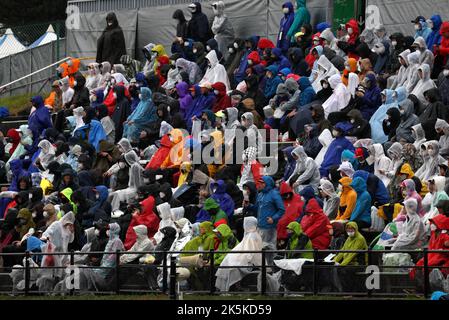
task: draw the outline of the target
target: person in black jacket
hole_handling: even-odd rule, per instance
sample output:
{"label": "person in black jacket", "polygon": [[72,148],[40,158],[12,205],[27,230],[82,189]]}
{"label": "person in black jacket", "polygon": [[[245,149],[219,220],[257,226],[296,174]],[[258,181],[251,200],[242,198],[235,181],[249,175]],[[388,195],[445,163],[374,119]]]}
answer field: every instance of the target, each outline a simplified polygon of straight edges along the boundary
{"label": "person in black jacket", "polygon": [[131,109],[129,100],[125,95],[125,88],[122,86],[115,86],[113,90],[116,95],[116,106],[113,114],[112,119],[115,125],[115,131],[116,143],[122,138],[123,132],[123,124],[127,119],[131,113]]}
{"label": "person in black jacket", "polygon": [[115,13],[111,12],[106,16],[107,26],[103,33],[100,37],[97,42],[97,53],[96,62],[101,63],[107,61],[111,63],[111,65],[120,64],[120,59],[122,56],[127,54],[126,50],[126,46],[124,34],[122,28],[120,27]]}
{"label": "person in black jacket", "polygon": [[350,119],[350,121],[353,127],[352,129],[348,131],[347,135],[350,136],[354,136],[358,138],[356,139],[361,139],[370,138],[371,136],[371,130],[369,122],[364,119],[360,111],[356,109],[352,109],[354,110],[349,111],[347,115]]}
{"label": "person in black jacket", "polygon": [[390,142],[394,138],[396,134],[396,130],[398,127],[400,123],[401,119],[401,115],[398,109],[396,108],[390,108],[386,113],[388,117],[384,119],[382,124],[384,133],[386,135],[388,135],[388,139]]}
{"label": "person in black jacket", "polygon": [[188,25],[187,21],[182,10],[178,9],[173,13],[173,14],[172,18],[176,20],[177,20],[176,33],[176,37],[180,38],[184,38],[183,39],[187,37]]}
{"label": "person in black jacket", "polygon": [[74,109],[78,107],[82,107],[89,106],[90,104],[90,98],[89,90],[85,87],[86,81],[85,77],[80,73],[76,73],[75,77],[74,94],[72,100],[70,104],[72,109]]}
{"label": "person in black jacket", "polygon": [[448,107],[443,104],[441,100],[441,96],[438,88],[433,88],[424,92],[424,96],[429,103],[422,112],[419,116],[419,121],[422,125],[425,135],[427,141],[434,140],[439,140],[438,134],[435,130],[435,124],[438,118],[447,121],[448,121],[449,114]]}
{"label": "person in black jacket", "polygon": [[206,15],[202,12],[202,8],[200,2],[196,2],[189,5],[189,8],[192,14],[192,17],[188,24],[188,31],[187,33],[189,38],[193,39],[195,41],[202,42],[204,45],[211,37],[211,33],[208,19]]}

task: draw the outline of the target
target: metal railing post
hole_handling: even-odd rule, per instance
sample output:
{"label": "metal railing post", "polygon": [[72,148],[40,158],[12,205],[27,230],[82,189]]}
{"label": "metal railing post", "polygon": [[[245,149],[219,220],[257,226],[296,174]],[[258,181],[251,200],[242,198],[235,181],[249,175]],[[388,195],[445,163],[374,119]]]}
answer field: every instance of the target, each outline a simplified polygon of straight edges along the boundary
{"label": "metal railing post", "polygon": [[[368,266],[372,265],[372,251],[371,247],[368,247],[368,253],[367,251],[368,257]],[[371,297],[372,296],[372,292],[373,290],[372,289],[368,289],[368,285],[367,287],[367,293],[368,297]]]}
{"label": "metal railing post", "polygon": [[266,263],[266,249],[264,248],[262,249],[262,253],[261,278],[261,295],[265,295],[266,293],[266,276],[267,272]]}
{"label": "metal railing post", "polygon": [[423,249],[424,257],[424,297],[428,299],[430,287],[429,279],[429,275],[428,256],[428,249],[426,248]]}
{"label": "metal railing post", "polygon": [[118,250],[116,250],[116,264],[115,268],[116,286],[116,294],[119,294],[120,292],[120,281],[119,277],[120,275],[119,271],[120,267],[120,251]]}
{"label": "metal railing post", "polygon": [[167,260],[167,253],[168,252],[164,251],[163,256],[163,266],[162,273],[163,277],[162,282],[162,290],[164,294],[166,294],[168,285],[168,277]]}
{"label": "metal railing post", "polygon": [[31,252],[27,251],[25,253],[25,291],[25,295],[26,297],[29,293],[30,285],[30,262],[29,264],[30,253]]}
{"label": "metal railing post", "polygon": [[313,270],[312,288],[314,297],[316,294],[317,296],[318,291],[317,280],[317,276],[318,274],[316,268],[318,257],[318,250],[316,249],[314,249],[313,254]]}
{"label": "metal railing post", "polygon": [[[74,256],[75,258],[74,250],[71,250],[70,255],[70,262],[71,268],[70,279],[73,279],[74,269],[73,270],[75,262]],[[72,286],[70,290],[70,295],[74,296],[74,286]]]}
{"label": "metal railing post", "polygon": [[209,278],[210,290],[210,294],[213,295],[215,291],[215,287],[214,274],[215,266],[214,251],[212,248],[210,251],[210,271]]}
{"label": "metal railing post", "polygon": [[171,300],[175,300],[177,299],[176,294],[176,257],[172,256],[171,255],[170,264],[170,298]]}

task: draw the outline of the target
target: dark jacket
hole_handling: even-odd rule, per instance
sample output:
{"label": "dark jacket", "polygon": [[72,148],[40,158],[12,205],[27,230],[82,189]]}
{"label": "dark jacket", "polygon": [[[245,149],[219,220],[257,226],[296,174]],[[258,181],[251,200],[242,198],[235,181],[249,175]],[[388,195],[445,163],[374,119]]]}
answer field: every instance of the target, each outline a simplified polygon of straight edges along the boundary
{"label": "dark jacket", "polygon": [[421,124],[425,132],[425,136],[427,141],[434,140],[440,140],[435,130],[435,124],[438,118],[447,121],[449,116],[448,107],[443,104],[441,100],[440,92],[438,88],[433,88],[428,90],[423,94],[428,98],[429,103],[419,117],[419,121]]}
{"label": "dark jacket", "polygon": [[89,90],[85,87],[86,81],[85,77],[80,73],[77,73],[75,76],[76,86],[74,86],[74,94],[72,100],[70,104],[75,106],[75,108],[80,107],[86,107],[90,105],[89,92]]}
{"label": "dark jacket", "polygon": [[206,15],[202,12],[202,8],[200,2],[195,2],[196,12],[192,14],[192,17],[188,24],[187,32],[188,38],[192,38],[194,41],[198,41],[203,43],[204,45],[210,37],[211,33],[208,19]]}
{"label": "dark jacket", "polygon": [[180,37],[184,39],[187,37],[187,33],[188,25],[187,21],[182,10],[178,9],[173,13],[173,14],[172,18],[178,20],[178,22],[176,28],[176,37]]}
{"label": "dark jacket", "polygon": [[107,61],[111,63],[111,65],[120,63],[120,58],[127,53],[125,40],[122,28],[120,27],[115,13],[112,12],[107,15],[106,22],[112,22],[111,26],[108,25],[100,37],[97,42],[97,53],[96,62],[101,63]]}
{"label": "dark jacket", "polygon": [[113,91],[117,94],[116,105],[113,115],[112,113],[112,119],[115,125],[115,131],[116,143],[122,138],[123,132],[123,124],[127,119],[131,113],[131,109],[129,100],[125,95],[125,88],[122,86],[115,86]]}
{"label": "dark jacket", "polygon": [[353,127],[352,129],[348,131],[347,135],[350,136],[354,136],[358,138],[356,139],[360,139],[371,138],[371,130],[369,122],[364,119],[363,119],[362,115],[360,111],[356,109],[352,109],[347,115],[348,117],[355,120],[353,124],[352,123]]}

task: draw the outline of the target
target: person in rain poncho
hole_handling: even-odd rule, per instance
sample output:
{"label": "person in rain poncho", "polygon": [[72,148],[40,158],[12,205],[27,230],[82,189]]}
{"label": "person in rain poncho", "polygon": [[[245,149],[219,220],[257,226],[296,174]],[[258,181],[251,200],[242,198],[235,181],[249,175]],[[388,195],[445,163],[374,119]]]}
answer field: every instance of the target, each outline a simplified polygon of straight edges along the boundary
{"label": "person in rain poncho", "polygon": [[379,177],[379,179],[383,182],[386,187],[388,186],[390,182],[390,178],[385,174],[389,170],[392,165],[392,160],[385,155],[383,146],[380,144],[373,144],[371,148],[370,149],[370,153],[374,158],[374,174]]}
{"label": "person in rain poncho", "polygon": [[[220,268],[216,273],[216,281],[215,286],[222,292],[229,290],[231,286],[238,282],[251,272],[253,266],[260,266],[262,263],[262,257],[260,253],[250,253],[236,254],[228,253],[219,266],[226,267],[231,266],[234,268]],[[258,222],[256,217],[244,217],[243,226],[245,234],[241,242],[230,251],[261,251],[263,247],[263,242],[261,237],[258,232],[257,228]],[[246,268],[238,268],[240,267],[248,267]]]}
{"label": "person in rain poncho", "polygon": [[425,144],[426,146],[426,152],[428,156],[423,165],[416,171],[415,175],[423,181],[427,181],[439,173],[438,165],[446,161],[439,153],[440,148],[437,141],[430,141]]}
{"label": "person in rain poncho", "polygon": [[243,161],[241,171],[241,178],[238,187],[242,189],[245,184],[249,182],[253,183],[258,184],[261,177],[263,168],[261,164],[257,160],[257,148],[252,146],[251,146],[244,150],[242,157]]}
{"label": "person in rain poncho", "polygon": [[424,94],[426,91],[436,87],[434,81],[430,78],[431,74],[431,70],[428,64],[422,64],[418,69],[418,74],[420,79],[411,93],[409,93],[417,97],[418,98],[422,105],[426,105],[428,103],[426,99]]}
{"label": "person in rain poncho", "polygon": [[335,190],[334,185],[329,181],[321,178],[319,190],[322,197],[324,201],[323,202],[324,206],[323,207],[323,211],[330,220],[334,220],[337,216],[339,209],[340,199]]}
{"label": "person in rain poncho", "polygon": [[371,196],[367,190],[367,184],[363,178],[358,177],[353,179],[351,186],[357,193],[357,198],[356,205],[351,215],[350,220],[356,222],[359,227],[369,227],[371,224]]}
{"label": "person in rain poncho", "polygon": [[295,42],[295,38],[294,35],[301,30],[301,27],[306,24],[310,24],[310,14],[306,6],[306,0],[296,0],[297,7],[294,20],[289,30],[288,31],[287,36],[290,40],[291,44]]}
{"label": "person in rain poncho", "polygon": [[417,151],[421,150],[421,145],[425,143],[427,141],[426,139],[424,130],[421,124],[420,123],[412,127],[412,135],[415,140],[414,144],[413,142],[413,146]]}
{"label": "person in rain poncho", "polygon": [[[427,234],[429,231],[430,225],[430,221],[436,217],[439,213],[438,207],[440,202],[445,200],[449,200],[449,196],[445,191],[445,177],[440,176],[436,176],[428,180],[428,185],[431,202],[430,209],[426,213],[422,219]],[[423,204],[425,204],[427,196],[423,200]]]}
{"label": "person in rain poncho", "polygon": [[417,52],[419,52],[419,64],[425,64],[429,65],[429,69],[431,70],[433,69],[434,59],[435,59],[434,55],[431,50],[428,49],[424,38],[420,37],[418,37],[412,45],[412,47],[416,49]]}
{"label": "person in rain poncho", "polygon": [[401,65],[398,72],[396,76],[391,76],[395,78],[394,79],[392,84],[390,88],[392,90],[394,90],[404,85],[405,85],[406,82],[410,71],[408,57],[411,53],[410,49],[408,49],[400,53],[398,58]]}
{"label": "person in rain poncho", "polygon": [[110,252],[124,251],[125,249],[121,240],[120,239],[120,227],[118,223],[109,224],[109,228],[107,232],[109,236],[109,240],[106,246],[104,251],[109,253],[103,255],[100,266],[105,269],[94,269],[94,272],[99,276],[103,278],[101,279],[105,282],[107,281],[113,272],[113,269],[116,265],[116,254]]}
{"label": "person in rain poncho", "polygon": [[449,125],[446,121],[438,118],[435,124],[435,129],[437,133],[438,133],[440,137],[439,142],[439,154],[447,157],[449,154]]}
{"label": "person in rain poncho", "polygon": [[[321,55],[317,62],[317,71],[316,76],[313,82],[312,81],[312,86],[315,91],[315,92],[319,92],[322,88],[322,85],[321,81],[334,75],[339,75],[337,76],[341,77],[340,73],[336,67],[327,59],[325,55]],[[334,83],[338,84],[336,79]],[[340,81],[341,83],[341,79],[340,77]]]}
{"label": "person in rain poncho", "polygon": [[72,100],[74,93],[74,89],[70,87],[69,81],[69,77],[66,77],[60,80],[59,79],[59,83],[62,91],[62,102],[63,106],[65,106],[69,104]]}
{"label": "person in rain poncho", "polygon": [[419,122],[418,117],[414,113],[414,105],[412,101],[407,99],[399,104],[399,110],[401,114],[401,121],[396,131],[396,136],[395,140],[398,142],[403,142],[410,143],[414,142],[411,132],[411,128]]}
{"label": "person in rain poncho", "polygon": [[[339,182],[342,191],[340,197],[339,212],[335,220],[343,220],[348,221],[350,218],[352,213],[356,206],[357,194],[355,190],[351,187],[352,179],[351,177],[345,176],[340,179]],[[346,163],[349,165],[351,164],[348,162]]]}
{"label": "person in rain poncho", "polygon": [[211,29],[214,35],[214,39],[218,42],[218,50],[223,53],[226,61],[228,54],[227,46],[234,41],[234,30],[231,22],[225,13],[225,3],[222,1],[215,1],[212,5],[214,15],[214,19],[212,23]]}
{"label": "person in rain poncho", "polygon": [[383,121],[386,117],[387,111],[392,108],[398,108],[398,106],[394,99],[394,90],[384,89],[381,94],[383,103],[376,111],[371,118],[369,122],[371,127],[371,137],[374,143],[378,143],[382,144],[388,141],[388,137],[385,134],[382,127]]}
{"label": "person in rain poncho", "polygon": [[[347,251],[367,250],[368,248],[365,238],[360,234],[358,226],[355,222],[348,222],[345,227],[348,237],[341,249],[342,251],[349,250]],[[366,260],[366,255],[362,253],[350,253],[340,253],[335,256],[333,260],[336,264],[341,266],[352,265],[359,265],[362,260],[364,265]],[[358,255],[361,255],[364,259],[359,259]]]}
{"label": "person in rain poncho", "polygon": [[417,84],[419,80],[418,69],[420,67],[419,58],[419,52],[416,51],[411,53],[407,56],[408,65],[408,69],[407,78],[404,84],[404,88],[405,87],[407,92],[410,93],[413,91]]}
{"label": "person in rain poncho", "polygon": [[425,132],[425,136],[427,140],[435,140],[439,139],[439,134],[434,130],[436,130],[435,126],[438,119],[448,119],[449,115],[449,110],[445,104],[441,100],[440,92],[438,88],[433,88],[426,91],[424,95],[428,103],[425,108],[419,116],[420,123],[422,124],[422,127]]}
{"label": "person in rain poncho", "polygon": [[156,108],[152,100],[152,93],[150,89],[143,87],[141,90],[141,100],[139,104],[132,114],[128,118],[124,125],[124,130],[123,137],[127,138],[131,141],[137,142],[140,136],[140,132],[146,127],[157,120]]}
{"label": "person in rain poncho", "polygon": [[158,231],[154,236],[154,238],[158,244],[161,242],[164,237],[163,233],[161,231],[163,228],[168,227],[172,227],[176,229],[176,226],[173,220],[172,220],[170,204],[166,203],[163,203],[158,206],[157,205],[157,210],[161,219],[159,223],[159,227]]}
{"label": "person in rain poncho", "polygon": [[292,175],[287,182],[292,186],[294,190],[298,193],[305,187],[310,185],[317,191],[320,181],[320,174],[318,166],[312,158],[308,157],[304,150],[303,146],[297,146],[291,153],[293,157],[297,161],[296,166],[294,171]]}
{"label": "person in rain poncho", "polygon": [[336,167],[341,164],[341,156],[344,150],[348,150],[352,152],[355,150],[353,145],[349,140],[345,138],[344,133],[343,135],[344,129],[339,122],[333,129],[332,133],[335,138],[329,146],[324,156],[323,162],[321,163],[320,172],[322,177],[328,177],[330,168]]}
{"label": "person in rain poncho", "polygon": [[196,84],[200,82],[202,78],[202,73],[200,69],[196,63],[187,60],[183,58],[181,58],[176,60],[176,67],[179,73],[184,72],[186,72],[189,76],[189,81],[191,85]]}
{"label": "person in rain poncho", "polygon": [[333,112],[338,112],[345,108],[348,104],[351,99],[351,95],[346,86],[342,83],[340,74],[335,74],[330,77],[328,81],[330,86],[333,90],[333,94],[323,103],[323,106],[325,113],[326,118],[328,118],[329,114]]}
{"label": "person in rain poncho", "polygon": [[234,107],[230,107],[224,110],[223,111],[223,112],[226,116],[226,129],[235,129],[240,126],[240,123],[238,119],[238,109]]}
{"label": "person in rain poncho", "polygon": [[27,153],[27,148],[31,147],[33,144],[33,134],[29,128],[28,129],[28,125],[21,125],[19,129],[15,129],[19,132],[20,136],[20,142],[8,160],[5,167],[7,171],[8,170],[10,169],[10,165],[12,161],[18,159]]}
{"label": "person in rain poncho", "polygon": [[[73,212],[68,212],[58,221],[53,222],[45,231],[42,235],[41,239],[47,239],[47,250],[50,250],[50,245],[52,247],[51,252],[62,252],[60,253],[68,252],[68,245],[74,241],[74,232],[75,216]],[[66,266],[69,262],[69,255],[58,255],[53,257],[54,262],[53,266]],[[63,272],[63,269],[55,270],[53,274],[62,276]],[[47,259],[43,259],[42,266],[52,266],[48,264],[48,255]]]}
{"label": "person in rain poncho", "polygon": [[403,160],[402,159],[403,147],[400,143],[396,142],[395,141],[387,150],[387,154],[391,161],[390,165],[388,169],[379,169],[379,173],[386,175],[388,178],[393,179],[396,175],[396,173],[399,168],[402,164]]}
{"label": "person in rain poncho", "polygon": [[200,82],[200,85],[207,83],[211,83],[211,84],[215,83],[220,82],[224,83],[226,87],[226,91],[229,91],[231,88],[229,80],[224,66],[219,63],[216,53],[213,49],[206,55],[206,59],[209,61],[209,65],[203,78]]}
{"label": "person in rain poncho", "polygon": [[112,213],[120,208],[120,202],[127,202],[136,196],[138,187],[143,184],[143,180],[142,173],[143,169],[137,161],[131,165],[129,176],[129,181],[128,188],[120,190],[115,191],[110,194],[111,203],[112,209]]}
{"label": "person in rain poncho", "polygon": [[[176,240],[173,243],[171,249],[170,247],[170,251],[182,251],[188,242],[192,239],[194,235],[193,226],[189,220],[185,218],[181,218],[181,219],[175,221],[175,225],[177,226],[177,230],[178,232]],[[172,255],[176,256],[179,254],[174,254]]]}
{"label": "person in rain poncho", "polygon": [[327,129],[326,129],[321,132],[321,133],[318,138],[319,142],[321,143],[322,147],[315,159],[316,164],[320,167],[324,159],[324,157],[330,145],[333,141],[334,139],[331,132]]}
{"label": "person in rain poncho", "polygon": [[90,63],[88,66],[88,75],[86,82],[86,88],[90,91],[97,89],[99,86],[101,78],[101,72],[99,67],[99,63],[94,62],[96,63]]}
{"label": "person in rain poncho", "polygon": [[47,140],[41,140],[38,145],[38,147],[40,151],[37,162],[39,162],[41,166],[45,171],[51,162],[55,160],[55,156],[56,148]]}
{"label": "person in rain poncho", "polygon": [[290,28],[294,21],[295,16],[294,13],[294,8],[292,2],[287,2],[282,5],[282,10],[284,15],[280,22],[280,29],[278,35],[277,43],[277,47],[281,49],[285,55],[290,47],[290,39],[288,36],[288,32]]}
{"label": "person in rain poncho", "polygon": [[40,96],[36,96],[31,99],[32,104],[35,109],[35,111],[31,113],[28,119],[28,128],[32,131],[33,135],[33,140],[37,140],[45,129],[53,127],[51,116],[49,109],[45,107],[43,98]]}
{"label": "person in rain poncho", "polygon": [[[132,252],[141,252],[150,251],[154,250],[154,245],[147,235],[147,227],[144,225],[140,225],[133,227],[133,229],[136,235],[136,241],[129,251]],[[141,257],[144,254],[125,254],[120,256],[120,264],[126,264],[134,261]]]}

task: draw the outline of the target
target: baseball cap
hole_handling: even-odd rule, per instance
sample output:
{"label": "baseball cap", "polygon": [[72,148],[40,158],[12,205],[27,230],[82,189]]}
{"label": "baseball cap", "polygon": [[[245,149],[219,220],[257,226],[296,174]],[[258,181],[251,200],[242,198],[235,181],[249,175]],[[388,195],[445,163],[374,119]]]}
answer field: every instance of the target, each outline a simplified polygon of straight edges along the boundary
{"label": "baseball cap", "polygon": [[411,22],[416,24],[416,23],[420,22],[424,22],[426,21],[425,17],[421,16],[418,16],[418,17],[411,21]]}

